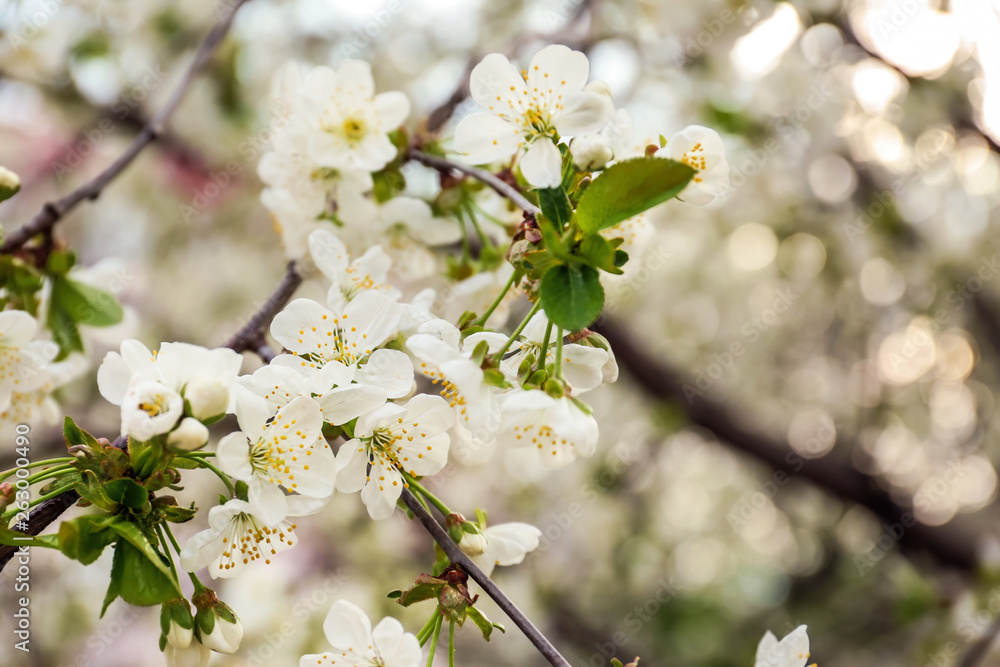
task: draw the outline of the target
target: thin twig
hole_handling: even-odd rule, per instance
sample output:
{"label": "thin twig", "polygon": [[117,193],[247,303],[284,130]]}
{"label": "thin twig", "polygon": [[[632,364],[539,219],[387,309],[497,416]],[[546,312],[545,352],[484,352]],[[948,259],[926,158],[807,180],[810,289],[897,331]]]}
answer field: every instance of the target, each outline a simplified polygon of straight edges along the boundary
{"label": "thin twig", "polygon": [[446,554],[453,564],[458,565],[477,582],[488,596],[492,598],[552,666],[559,667],[571,667],[569,663],[550,642],[487,575],[468,557],[450,537],[443,527],[433,518],[414,495],[407,489],[403,489],[402,496],[403,501]]}
{"label": "thin twig", "polygon": [[270,350],[264,339],[264,333],[277,313],[289,302],[296,289],[301,285],[303,278],[297,271],[295,261],[290,261],[287,266],[284,278],[268,299],[243,327],[226,342],[224,346],[238,352],[253,351],[257,353],[263,358]]}
{"label": "thin twig", "polygon": [[541,210],[526,199],[517,189],[490,172],[471,166],[455,162],[442,157],[430,155],[418,150],[410,150],[407,155],[414,160],[444,173],[456,171],[466,174],[480,181],[494,189],[497,193],[509,199],[522,210],[537,215]]}
{"label": "thin twig", "polygon": [[194,80],[202,70],[226,35],[237,11],[248,0],[234,0],[231,9],[212,29],[199,48],[183,79],[166,104],[145,126],[126,151],[108,167],[91,181],[60,199],[46,203],[38,214],[28,223],[10,233],[0,247],[0,253],[9,254],[22,246],[35,236],[50,230],[71,210],[84,200],[94,200],[99,197],[105,187],[123,172],[146,146],[161,135],[170,117],[180,104]]}

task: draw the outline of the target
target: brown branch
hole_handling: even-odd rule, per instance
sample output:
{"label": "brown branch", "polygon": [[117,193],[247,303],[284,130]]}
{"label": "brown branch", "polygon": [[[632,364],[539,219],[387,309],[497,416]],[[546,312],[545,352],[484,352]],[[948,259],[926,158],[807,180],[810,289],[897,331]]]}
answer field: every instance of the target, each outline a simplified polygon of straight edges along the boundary
{"label": "brown branch", "polygon": [[450,537],[447,532],[430,514],[421,503],[409,490],[404,488],[402,494],[402,499],[418,520],[443,550],[453,564],[458,565],[475,580],[524,634],[552,666],[559,667],[570,667],[570,664],[549,641],[503,592],[461,549]]}
{"label": "brown branch", "polygon": [[521,209],[534,215],[540,214],[540,210],[525,198],[523,194],[510,184],[491,173],[479,168],[451,161],[445,158],[430,155],[418,150],[411,150],[406,154],[409,158],[435,169],[443,173],[448,173],[456,171],[466,174],[480,181],[494,189],[500,195],[508,198]]}
{"label": "brown branch", "polygon": [[[843,500],[866,507],[878,516],[883,523],[901,533],[898,539],[901,549],[911,552],[927,552],[942,564],[970,573],[974,572],[978,564],[977,546],[971,537],[950,526],[930,527],[916,522],[912,509],[898,505],[877,484],[876,480],[851,466],[828,458],[808,459],[798,456],[782,442],[750,429],[732,408],[702,396],[692,401],[685,395],[684,386],[690,383],[673,368],[644,352],[641,343],[619,323],[607,318],[597,330],[607,339],[623,368],[627,370],[635,382],[653,397],[671,402],[680,408],[690,422],[712,431],[720,440],[760,460],[790,478],[801,477]],[[842,446],[853,451],[854,443],[841,439]]]}
{"label": "brown branch", "polygon": [[10,233],[0,247],[0,253],[9,254],[22,246],[35,236],[49,231],[70,211],[83,201],[97,199],[105,187],[123,172],[146,146],[161,135],[170,117],[183,100],[194,79],[198,76],[226,35],[237,11],[248,0],[234,0],[231,9],[213,28],[199,48],[183,79],[166,104],[145,126],[126,151],[108,167],[90,182],[58,200],[47,202],[39,213],[28,223]]}
{"label": "brown branch", "polygon": [[224,346],[238,352],[249,351],[254,351],[264,358],[270,349],[266,344],[264,336],[267,328],[277,313],[283,309],[303,280],[302,276],[297,272],[295,262],[291,261],[287,266],[284,278],[268,299],[243,327],[226,342]]}

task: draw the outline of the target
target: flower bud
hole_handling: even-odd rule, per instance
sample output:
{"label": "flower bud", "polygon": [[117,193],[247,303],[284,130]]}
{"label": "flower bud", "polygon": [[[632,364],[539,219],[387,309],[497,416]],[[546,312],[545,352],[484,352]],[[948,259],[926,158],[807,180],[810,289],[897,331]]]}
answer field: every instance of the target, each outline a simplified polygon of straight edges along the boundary
{"label": "flower bud", "polygon": [[10,170],[0,166],[0,202],[10,198],[18,192],[20,188],[20,181],[18,175]]}
{"label": "flower bud", "polygon": [[578,341],[580,344],[604,350],[608,353],[609,357],[601,369],[604,383],[613,383],[618,379],[619,373],[619,369],[614,352],[606,338],[600,334],[590,331],[586,337]]}
{"label": "flower bud", "polygon": [[210,661],[212,653],[210,649],[199,643],[195,642],[186,648],[182,649],[168,644],[163,651],[167,667],[207,667]]}
{"label": "flower bud", "polygon": [[194,627],[194,619],[191,613],[188,601],[182,597],[162,604],[160,620],[161,632],[167,644],[177,649],[186,649],[191,645]]}
{"label": "flower bud", "polygon": [[602,169],[614,156],[614,151],[608,142],[599,134],[589,134],[576,137],[570,142],[570,149],[574,163],[580,171],[590,171]]}
{"label": "flower bud", "polygon": [[190,407],[190,414],[198,420],[204,421],[224,414],[229,404],[229,391],[228,387],[214,379],[204,376],[197,376],[188,382],[184,390],[184,397]]}
{"label": "flower bud", "polygon": [[238,649],[243,637],[243,629],[237,617],[231,608],[219,599],[212,589],[203,589],[195,593],[192,600],[197,610],[195,621],[200,642],[205,646],[214,651],[226,654],[234,654]]}
{"label": "flower bud", "polygon": [[203,446],[207,443],[209,436],[208,428],[200,421],[191,417],[186,417],[180,423],[168,436],[167,443],[171,448],[186,451],[193,451]]}
{"label": "flower bud", "polygon": [[465,553],[471,557],[479,556],[485,552],[487,543],[487,538],[476,523],[466,520],[464,516],[454,512],[446,518],[446,526],[451,537]]}

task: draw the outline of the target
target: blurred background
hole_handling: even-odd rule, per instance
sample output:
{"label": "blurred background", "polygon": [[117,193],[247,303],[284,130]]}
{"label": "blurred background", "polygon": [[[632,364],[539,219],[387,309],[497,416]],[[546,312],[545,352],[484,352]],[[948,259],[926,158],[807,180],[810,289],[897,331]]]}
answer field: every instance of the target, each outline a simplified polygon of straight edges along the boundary
{"label": "blurred background", "polygon": [[[483,506],[492,521],[525,520],[543,530],[542,546],[522,566],[498,569],[495,579],[577,666],[642,656],[642,665],[750,666],[759,636],[808,624],[816,662],[829,666],[1000,664],[988,641],[1000,630],[1000,557],[996,388],[1000,379],[1000,212],[1000,0],[722,0],[489,2],[473,0],[253,0],[240,9],[230,35],[171,121],[170,130],[95,201],[74,210],[58,230],[96,280],[118,294],[130,311],[124,323],[87,338],[93,366],[124,337],[220,346],[277,284],[285,262],[260,195],[256,165],[270,138],[270,77],[289,60],[335,65],[350,57],[371,61],[379,90],[402,90],[412,99],[411,132],[452,95],[481,55],[498,50],[523,63],[542,45],[556,41],[583,50],[648,140],[698,122],[722,133],[733,175],[729,193],[707,209],[670,202],[649,213],[625,277],[607,284],[609,311],[596,328],[610,338],[624,372],[618,383],[590,393],[602,430],[598,454],[565,470],[532,475],[501,457],[481,468],[448,467],[435,491],[467,516]],[[229,6],[225,0],[0,0],[0,163],[20,174],[24,190],[0,208],[0,220],[10,229],[108,166],[170,95],[203,37]],[[357,497],[337,496],[323,513],[303,523],[300,547],[219,589],[248,631],[239,657],[216,656],[213,666],[296,665],[301,654],[325,649],[321,621],[333,600],[347,598],[377,616],[393,613],[415,632],[430,610],[398,608],[384,593],[407,585],[433,562],[428,538],[401,517],[373,524]],[[32,653],[18,654],[7,631],[0,642],[0,663],[53,666],[158,666],[158,611],[116,604],[98,620],[111,554],[89,567],[35,548],[31,570]],[[460,633],[459,665],[542,665],[528,642],[508,622],[509,632],[488,645],[470,628]],[[117,434],[118,412],[98,396],[92,369],[60,390],[61,409],[96,434]],[[191,472],[184,498],[209,502],[220,489],[212,476]],[[59,452],[55,428],[33,431],[33,458]],[[0,577],[2,608],[13,609],[14,584],[10,567]],[[441,131],[447,148],[456,120],[473,109],[466,99]],[[483,598],[487,615],[506,624],[503,614]],[[179,530],[186,537],[204,526],[201,518]]]}

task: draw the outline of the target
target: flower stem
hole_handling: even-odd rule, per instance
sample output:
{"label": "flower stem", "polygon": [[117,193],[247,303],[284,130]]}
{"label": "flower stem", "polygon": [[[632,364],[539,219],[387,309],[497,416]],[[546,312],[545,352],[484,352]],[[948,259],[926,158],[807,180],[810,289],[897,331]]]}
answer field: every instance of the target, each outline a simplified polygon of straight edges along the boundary
{"label": "flower stem", "polygon": [[428,656],[427,667],[432,667],[441,628],[443,621],[443,617],[439,614],[436,618]]}
{"label": "flower stem", "polygon": [[564,336],[562,327],[558,327],[557,331],[555,359],[555,366],[554,373],[556,378],[563,379],[562,373],[563,339]]}
{"label": "flower stem", "polygon": [[452,513],[449,507],[407,473],[402,473],[408,484],[424,497],[440,511],[445,517]]}
{"label": "flower stem", "polygon": [[483,325],[493,313],[500,304],[514,284],[516,273],[515,271],[511,276],[498,296],[486,311],[476,319],[474,323],[479,325]]}
{"label": "flower stem", "polygon": [[500,351],[496,354],[497,358],[502,358],[513,343],[520,335],[523,330],[534,316],[541,308],[541,301],[539,300],[531,309],[515,330],[511,335],[506,343]]}
{"label": "flower stem", "polygon": [[449,626],[449,667],[455,667],[455,621],[451,619]]}
{"label": "flower stem", "polygon": [[156,524],[155,528],[160,544],[167,559],[175,581],[178,585],[179,590],[179,580],[173,556],[164,533],[164,528],[162,524]]}
{"label": "flower stem", "polygon": [[458,215],[459,224],[462,236],[462,244],[463,262],[471,262],[471,249],[468,232],[464,217],[460,211]]}
{"label": "flower stem", "polygon": [[425,645],[430,636],[433,629],[437,622],[438,618],[440,615],[437,607],[435,607],[434,612],[422,628],[416,635],[421,647]]}
{"label": "flower stem", "polygon": [[463,207],[479,238],[484,247],[492,250],[495,246],[493,242],[483,231],[479,223],[474,210],[468,200],[463,201]]}
{"label": "flower stem", "polygon": [[59,476],[74,469],[72,465],[64,464],[46,470],[26,478],[29,484],[35,484],[46,479]]}
{"label": "flower stem", "polygon": [[59,457],[61,458],[48,459],[29,463],[26,465],[4,471],[0,475],[0,481],[2,481],[16,473],[20,469],[27,469],[50,465],[59,465],[75,461],[75,457]]}
{"label": "flower stem", "polygon": [[178,455],[181,458],[186,458],[195,462],[201,467],[210,470],[218,476],[225,484],[231,496],[235,497],[235,488],[229,477],[214,465],[210,463],[203,457],[193,457],[189,454]]}
{"label": "flower stem", "polygon": [[536,369],[539,370],[545,370],[547,359],[547,353],[553,327],[554,325],[550,319],[547,324],[540,350],[539,357]]}

